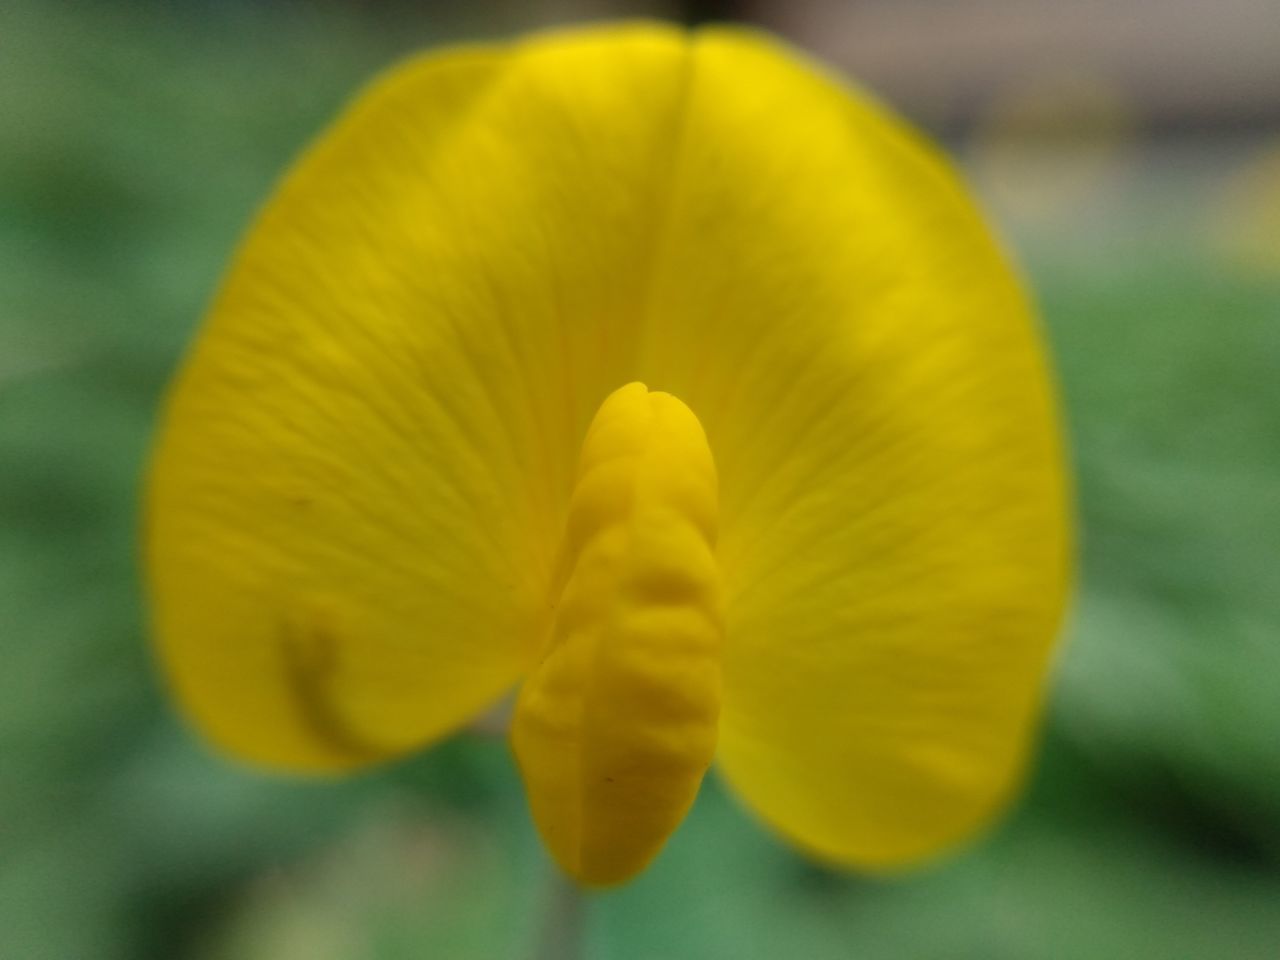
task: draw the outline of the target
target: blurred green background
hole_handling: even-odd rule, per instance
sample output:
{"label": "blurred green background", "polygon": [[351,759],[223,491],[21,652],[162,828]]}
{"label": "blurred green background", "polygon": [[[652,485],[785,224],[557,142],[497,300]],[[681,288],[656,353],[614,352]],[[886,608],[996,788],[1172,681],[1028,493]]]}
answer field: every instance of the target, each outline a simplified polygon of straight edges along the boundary
{"label": "blurred green background", "polygon": [[584,923],[589,958],[938,958],[942,960],[1280,957],[1280,97],[1280,15],[1248,0],[1206,6],[1210,19],[1183,25],[1159,3],[1115,5],[1151,29],[1075,25],[1040,3],[703,4],[681,10],[599,3],[456,5],[47,4],[8,0],[0,17],[0,958],[17,960],[522,958],[539,936],[550,877],[504,743],[470,734],[387,770],[336,783],[275,779],[222,762],[189,734],[166,701],[148,653],[137,571],[138,484],[161,394],[245,222],[290,159],[369,75],[407,51],[462,37],[505,35],[536,24],[615,14],[736,17],[761,22],[865,77],[903,111],[947,140],[1021,259],[1040,302],[1065,393],[1078,478],[1083,560],[1080,588],[1033,782],[1013,814],[991,834],[936,867],[891,880],[836,874],[807,863],[753,823],[710,778],[691,817],[652,869],[621,892],[591,899]]}

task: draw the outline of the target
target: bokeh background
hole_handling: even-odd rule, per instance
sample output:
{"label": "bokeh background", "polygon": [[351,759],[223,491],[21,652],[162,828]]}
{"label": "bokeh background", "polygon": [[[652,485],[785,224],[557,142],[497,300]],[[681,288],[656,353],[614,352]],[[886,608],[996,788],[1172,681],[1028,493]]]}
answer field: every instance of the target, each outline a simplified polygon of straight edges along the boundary
{"label": "bokeh background", "polygon": [[504,742],[472,733],[390,768],[338,783],[276,779],[223,762],[190,735],[167,702],[148,654],[137,562],[138,484],[163,388],[245,223],[287,162],[369,75],[406,52],[456,39],[507,36],[534,26],[623,15],[738,19],[764,25],[854,74],[949,146],[1022,262],[1041,306],[1065,395],[1078,478],[1083,573],[1030,790],[1003,824],[952,859],[893,880],[832,873],[806,862],[755,825],[710,778],[690,819],[653,868],[628,888],[588,903],[584,934],[589,958],[916,958],[1006,960],[1280,958],[1280,66],[1280,7],[1272,0],[1119,0],[1095,4],[1030,0],[807,0],[650,6],[595,0],[518,3],[64,3],[6,0],[0,6],[0,958],[7,960],[400,960],[529,957],[540,932],[550,879]]}

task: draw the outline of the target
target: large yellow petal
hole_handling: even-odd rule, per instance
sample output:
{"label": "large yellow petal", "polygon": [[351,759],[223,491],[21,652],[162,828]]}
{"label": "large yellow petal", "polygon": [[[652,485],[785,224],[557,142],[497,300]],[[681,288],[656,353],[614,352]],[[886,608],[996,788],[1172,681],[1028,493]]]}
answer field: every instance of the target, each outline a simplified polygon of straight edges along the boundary
{"label": "large yellow petal", "polygon": [[836,861],[874,867],[912,861],[964,837],[996,811],[1017,782],[1034,728],[1068,580],[1067,496],[1055,404],[1037,330],[1009,266],[944,159],[875,103],[758,37],[712,31],[697,42],[680,149],[637,376],[684,399],[703,422],[721,474],[721,556],[729,596],[720,759],[726,777],[760,814],[802,845]]}
{"label": "large yellow petal", "polygon": [[1053,404],[1034,329],[1011,273],[945,163],[879,109],[764,41],[740,34],[630,28],[544,38],[502,54],[473,53],[405,68],[364,99],[291,176],[254,229],[174,397],[152,477],[150,563],[158,633],[172,677],[198,720],[221,743],[250,757],[304,767],[340,767],[416,745],[450,728],[512,681],[546,632],[553,559],[563,530],[576,455],[590,417],[612,389],[636,379],[681,398],[702,422],[722,480],[720,560],[728,595],[721,757],[728,777],[764,816],[805,845],[841,861],[877,865],[918,857],[966,834],[1006,796],[1024,757],[1066,582],[1065,496]]}
{"label": "large yellow petal", "polygon": [[511,685],[545,632],[551,573],[585,424],[611,388],[622,384],[645,295],[647,262],[671,156],[671,132],[685,80],[686,46],[675,30],[633,28],[566,35],[497,51],[473,49],[409,64],[374,86],[289,175],[250,232],[171,398],[150,479],[147,550],[155,629],[168,674],[198,725],[225,749],[254,760],[305,769],[339,769],[408,749],[456,727]]}

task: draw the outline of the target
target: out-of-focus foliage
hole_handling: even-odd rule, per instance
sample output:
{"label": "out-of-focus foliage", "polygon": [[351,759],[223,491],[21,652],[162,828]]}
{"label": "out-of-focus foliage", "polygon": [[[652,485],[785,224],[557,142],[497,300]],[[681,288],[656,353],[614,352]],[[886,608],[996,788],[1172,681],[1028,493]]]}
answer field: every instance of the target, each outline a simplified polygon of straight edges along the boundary
{"label": "out-of-focus foliage", "polygon": [[[192,6],[181,12],[30,4],[8,4],[0,31],[0,648],[0,956],[33,960],[521,957],[536,936],[547,874],[505,745],[471,735],[380,773],[342,782],[298,782],[260,775],[214,758],[178,724],[147,653],[136,558],[138,481],[164,385],[247,217],[291,156],[365,77],[403,51],[439,40],[430,24],[381,24],[346,14]],[[1272,958],[1280,935],[1280,592],[1274,555],[1280,535],[1280,277],[1221,244],[1223,184],[1254,148],[1250,143],[1127,150],[1124,168],[1066,211],[1052,204],[1002,209],[998,185],[983,181],[1037,289],[1057,358],[1076,446],[1084,563],[1080,596],[1037,770],[1019,810],[989,837],[937,868],[898,879],[845,877],[804,862],[751,823],[712,783],[666,853],[638,882],[589,906],[589,956],[615,958],[1125,958]]]}

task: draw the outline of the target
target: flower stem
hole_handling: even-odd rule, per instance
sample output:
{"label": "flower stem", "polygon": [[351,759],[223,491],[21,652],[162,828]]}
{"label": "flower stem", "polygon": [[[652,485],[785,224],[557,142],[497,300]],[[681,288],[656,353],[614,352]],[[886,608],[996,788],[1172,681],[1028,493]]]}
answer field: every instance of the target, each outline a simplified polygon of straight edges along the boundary
{"label": "flower stem", "polygon": [[546,895],[545,913],[537,947],[533,955],[534,960],[581,960],[585,956],[583,942],[585,903],[581,888],[558,869],[553,868]]}

